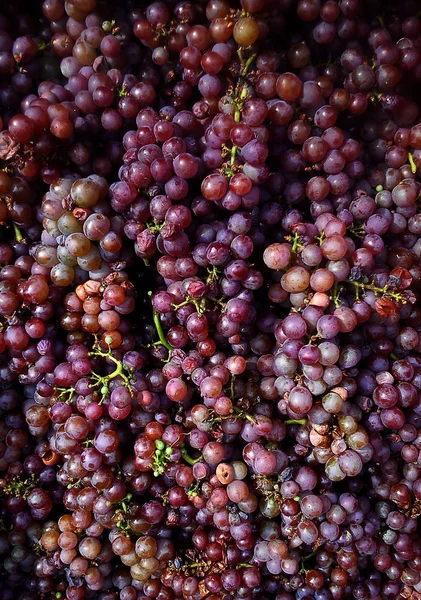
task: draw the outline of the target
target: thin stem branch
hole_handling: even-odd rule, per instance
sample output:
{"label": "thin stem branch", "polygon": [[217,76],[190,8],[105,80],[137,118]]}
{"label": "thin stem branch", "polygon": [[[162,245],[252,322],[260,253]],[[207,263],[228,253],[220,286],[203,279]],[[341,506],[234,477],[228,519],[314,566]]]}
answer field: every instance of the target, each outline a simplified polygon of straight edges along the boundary
{"label": "thin stem branch", "polygon": [[199,458],[194,459],[189,455],[186,449],[187,448],[181,447],[180,449],[182,457],[188,464],[192,466],[202,460],[202,456],[198,457]]}
{"label": "thin stem branch", "polygon": [[345,283],[352,284],[358,289],[373,291],[375,293],[385,295],[391,298],[396,301],[402,301],[402,294],[398,292],[394,292],[386,285],[382,288],[376,286],[372,284],[368,284],[348,279],[343,282]]}
{"label": "thin stem branch", "polygon": [[159,339],[161,343],[167,350],[171,352],[173,349],[165,337],[164,331],[159,317],[159,313],[154,309],[153,310],[153,320]]}

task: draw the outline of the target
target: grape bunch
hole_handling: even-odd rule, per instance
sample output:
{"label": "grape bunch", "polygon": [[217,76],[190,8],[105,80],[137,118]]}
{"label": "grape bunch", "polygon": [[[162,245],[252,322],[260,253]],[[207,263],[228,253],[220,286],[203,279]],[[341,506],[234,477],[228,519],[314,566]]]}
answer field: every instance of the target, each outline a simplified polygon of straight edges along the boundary
{"label": "grape bunch", "polygon": [[22,0],[0,6],[0,559],[1,600],[421,600],[421,210],[421,20],[418,3],[371,0],[166,0],[112,3],[107,0],[45,0],[32,6]]}

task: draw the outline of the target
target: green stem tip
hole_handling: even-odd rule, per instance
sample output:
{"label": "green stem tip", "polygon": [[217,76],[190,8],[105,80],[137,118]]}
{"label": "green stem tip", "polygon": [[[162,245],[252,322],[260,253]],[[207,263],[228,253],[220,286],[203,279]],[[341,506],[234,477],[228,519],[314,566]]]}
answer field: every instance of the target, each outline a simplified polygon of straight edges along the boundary
{"label": "green stem tip", "polygon": [[21,243],[22,242],[24,238],[20,230],[17,226],[17,225],[13,223],[13,227],[16,241],[19,243]]}

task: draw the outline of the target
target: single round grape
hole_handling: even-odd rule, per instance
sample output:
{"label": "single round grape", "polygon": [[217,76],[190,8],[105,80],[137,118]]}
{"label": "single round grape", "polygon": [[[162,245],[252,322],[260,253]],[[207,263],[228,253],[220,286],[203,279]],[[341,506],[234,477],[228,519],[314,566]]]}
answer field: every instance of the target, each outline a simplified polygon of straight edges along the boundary
{"label": "single round grape", "polygon": [[302,267],[295,266],[290,268],[289,268],[287,272],[283,275],[281,280],[281,284],[284,290],[290,293],[302,292],[306,290],[309,284],[310,280],[310,275],[308,271]]}
{"label": "single round grape", "polygon": [[242,17],[234,24],[233,35],[234,39],[239,45],[244,47],[253,45],[257,40],[259,36],[260,32],[258,24],[253,18],[249,17]]}

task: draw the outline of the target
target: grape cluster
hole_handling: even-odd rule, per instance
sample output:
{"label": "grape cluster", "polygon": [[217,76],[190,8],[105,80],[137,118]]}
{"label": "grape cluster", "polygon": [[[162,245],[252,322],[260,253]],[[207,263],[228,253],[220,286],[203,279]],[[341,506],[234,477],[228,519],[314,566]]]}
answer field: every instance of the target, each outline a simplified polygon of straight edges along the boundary
{"label": "grape cluster", "polygon": [[421,212],[421,19],[417,2],[368,0],[166,0],[112,3],[107,0],[46,0],[31,7],[23,0],[0,6],[0,560],[1,600],[380,600],[419,600],[421,596]]}

